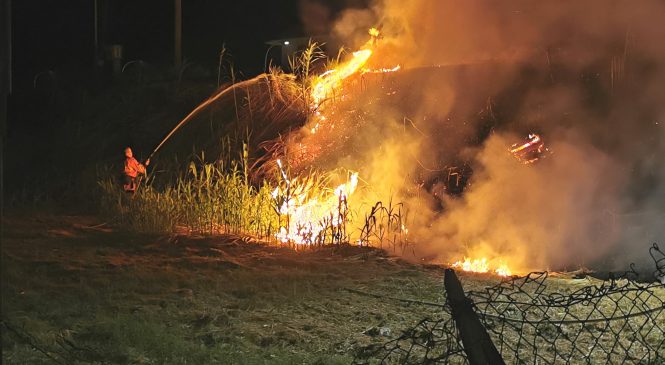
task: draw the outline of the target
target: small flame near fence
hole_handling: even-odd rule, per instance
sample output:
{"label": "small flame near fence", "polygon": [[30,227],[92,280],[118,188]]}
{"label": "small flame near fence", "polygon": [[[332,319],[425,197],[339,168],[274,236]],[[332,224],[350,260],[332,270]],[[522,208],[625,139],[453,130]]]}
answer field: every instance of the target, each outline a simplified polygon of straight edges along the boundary
{"label": "small flame near fence", "polygon": [[484,258],[475,258],[477,259],[466,258],[462,261],[458,261],[452,264],[451,267],[460,269],[463,271],[477,273],[488,273],[492,272],[498,276],[507,277],[513,275],[512,271],[507,264],[503,263],[499,263],[494,269],[487,258],[483,257]]}

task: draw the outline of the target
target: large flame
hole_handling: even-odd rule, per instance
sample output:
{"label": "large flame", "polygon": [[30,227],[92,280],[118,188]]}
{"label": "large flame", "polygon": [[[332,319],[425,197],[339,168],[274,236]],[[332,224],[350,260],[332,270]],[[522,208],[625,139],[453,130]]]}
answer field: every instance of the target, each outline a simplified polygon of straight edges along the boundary
{"label": "large flame", "polygon": [[[281,161],[277,160],[284,184],[273,191],[273,198],[280,202],[278,209],[281,216],[286,218],[286,223],[282,225],[275,236],[281,243],[294,243],[298,245],[314,244],[328,229],[338,227],[345,223],[348,210],[348,198],[356,189],[358,182],[358,173],[352,173],[346,182],[327,192],[313,195],[308,187],[298,189],[289,178],[284,170]],[[365,67],[373,53],[372,49],[380,37],[380,32],[373,27],[369,32],[371,39],[346,61],[314,78],[311,87],[311,115],[309,131],[314,134],[321,127],[325,125],[334,128],[335,103],[322,105],[323,101],[332,96],[344,96],[344,82],[350,77],[356,74],[396,72],[402,68],[398,65],[391,68],[381,68],[373,69]],[[503,260],[488,260],[485,256],[480,258],[472,259],[467,257],[462,261],[455,262],[452,266],[468,272],[491,273],[504,277],[511,276],[513,272]],[[510,152],[517,158],[526,163],[533,162],[533,150],[537,154],[536,159],[544,147],[539,135],[531,134],[525,143],[512,145]],[[402,224],[402,230],[406,235],[408,231]]]}
{"label": "large flame", "polygon": [[354,74],[365,65],[372,54],[372,50],[368,48],[353,52],[352,58],[339,66],[338,68],[330,70],[315,78],[312,88],[311,95],[312,96],[314,105],[317,106],[331,93],[340,87],[345,79]]}
{"label": "large flame", "polygon": [[287,222],[281,226],[279,232],[274,236],[282,243],[292,243],[303,245],[315,243],[320,234],[326,229],[339,227],[343,222],[348,208],[347,204],[349,196],[356,190],[358,183],[358,173],[354,172],[350,174],[347,182],[339,185],[330,193],[325,193],[315,197],[310,196],[310,190],[313,186],[305,186],[292,193],[292,182],[284,171],[281,161],[277,161],[282,176],[285,181],[285,186],[276,188],[272,194],[273,198],[285,197],[278,208],[279,213],[286,218]]}
{"label": "large flame", "polygon": [[[286,220],[275,237],[283,243],[292,243],[303,245],[315,243],[318,237],[331,227],[338,227],[343,224],[348,208],[348,198],[356,189],[358,182],[358,173],[352,173],[346,182],[325,193],[314,196],[306,189],[295,189],[284,170],[281,161],[277,160],[285,185],[274,190],[273,197],[282,204],[278,207],[279,212]],[[320,127],[334,128],[335,103],[321,104],[330,97],[343,97],[346,80],[357,74],[396,72],[402,68],[398,65],[390,68],[369,68],[365,66],[373,54],[373,48],[380,37],[380,33],[376,28],[369,29],[370,40],[346,61],[314,78],[311,87],[311,103],[310,108],[312,112],[308,130],[314,135]],[[462,261],[455,262],[452,266],[465,271],[481,273],[492,273],[504,277],[512,275],[512,271],[503,260],[490,260],[481,256],[476,259],[466,258]],[[531,156],[528,154],[534,150],[538,153],[542,152],[542,142],[539,135],[531,134],[525,144],[511,146],[511,153],[521,160]],[[402,224],[402,231],[407,235],[408,229]],[[279,196],[288,198],[277,200]]]}
{"label": "large flame", "polygon": [[[283,168],[282,163],[277,161],[283,179],[286,183],[286,187],[274,189],[273,198],[281,202],[278,208],[280,214],[286,218],[287,223],[280,227],[280,231],[276,234],[276,238],[283,243],[292,242],[298,244],[312,244],[322,232],[331,227],[335,228],[342,224],[348,208],[347,199],[356,189],[358,182],[358,173],[353,173],[349,176],[348,181],[331,190],[333,192],[316,196],[312,196],[306,187],[294,193],[289,179]],[[331,95],[338,94],[343,94],[343,87],[346,79],[356,74],[396,72],[400,69],[400,65],[390,68],[369,69],[364,68],[373,53],[372,49],[380,35],[379,29],[373,28],[369,30],[370,40],[346,61],[314,78],[311,87],[311,103],[310,107],[313,112],[309,131],[315,134],[319,127],[325,123],[332,126],[333,108],[321,107],[322,102]]]}
{"label": "large flame", "polygon": [[373,53],[372,47],[376,45],[377,41],[381,36],[380,31],[374,27],[368,30],[371,39],[365,43],[361,49],[353,53],[351,58],[341,64],[336,68],[329,70],[318,76],[313,80],[311,91],[311,96],[313,100],[313,108],[317,108],[325,98],[342,86],[344,80],[360,71],[362,73],[385,73],[398,71],[401,67],[398,65],[391,68],[381,68],[373,70],[363,68]]}

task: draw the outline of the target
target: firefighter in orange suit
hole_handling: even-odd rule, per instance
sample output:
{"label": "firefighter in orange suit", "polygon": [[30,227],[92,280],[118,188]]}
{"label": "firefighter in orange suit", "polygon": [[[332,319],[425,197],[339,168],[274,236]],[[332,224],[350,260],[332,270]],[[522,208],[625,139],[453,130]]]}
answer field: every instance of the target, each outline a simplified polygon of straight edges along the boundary
{"label": "firefighter in orange suit", "polygon": [[146,175],[146,167],[150,162],[149,158],[146,162],[145,166],[139,162],[133,157],[133,153],[131,148],[127,147],[124,151],[126,158],[124,162],[124,182],[123,187],[126,192],[130,192],[132,193],[136,191],[138,180],[139,175]]}

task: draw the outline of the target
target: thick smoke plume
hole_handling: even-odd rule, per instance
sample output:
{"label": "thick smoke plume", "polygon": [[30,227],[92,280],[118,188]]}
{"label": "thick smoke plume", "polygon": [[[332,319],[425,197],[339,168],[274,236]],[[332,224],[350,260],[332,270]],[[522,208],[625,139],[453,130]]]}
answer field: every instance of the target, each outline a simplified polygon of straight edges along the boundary
{"label": "thick smoke plume", "polygon": [[[367,120],[347,135],[344,152],[337,152],[333,164],[359,169],[377,196],[392,196],[412,206],[412,234],[417,238],[419,253],[448,263],[468,255],[504,260],[517,270],[574,268],[582,266],[616,269],[644,258],[652,241],[665,245],[665,2],[658,0],[597,0],[527,1],[386,0],[373,2],[368,8],[342,11],[332,29],[351,48],[367,41],[367,28],[379,27],[383,33],[370,62],[378,68],[401,64],[404,69],[389,82],[382,80],[355,101]],[[466,161],[475,171],[463,196],[433,198],[436,178],[445,174],[445,167]],[[553,154],[531,166],[521,165],[508,151],[512,144],[521,141],[530,132],[540,133]]]}

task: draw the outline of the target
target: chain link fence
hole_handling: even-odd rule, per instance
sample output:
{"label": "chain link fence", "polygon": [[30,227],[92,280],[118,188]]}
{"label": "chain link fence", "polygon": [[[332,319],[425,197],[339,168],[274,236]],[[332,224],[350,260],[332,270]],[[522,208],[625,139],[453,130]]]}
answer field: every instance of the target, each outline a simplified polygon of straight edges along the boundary
{"label": "chain link fence", "polygon": [[[545,272],[535,272],[522,277],[514,277],[480,291],[470,291],[465,294],[467,299],[506,364],[665,364],[665,262],[665,255],[655,243],[649,251],[656,267],[653,276],[657,281],[639,282],[634,268],[620,275],[612,275],[606,280],[591,285],[552,276]],[[459,322],[455,320],[448,295],[439,318],[426,318],[397,338],[382,344],[365,347],[357,352],[354,364],[470,364],[459,334]]]}

